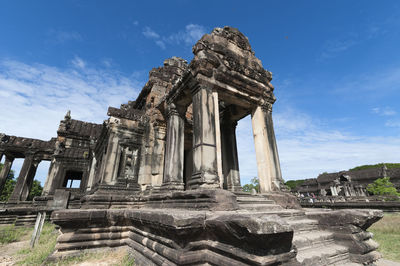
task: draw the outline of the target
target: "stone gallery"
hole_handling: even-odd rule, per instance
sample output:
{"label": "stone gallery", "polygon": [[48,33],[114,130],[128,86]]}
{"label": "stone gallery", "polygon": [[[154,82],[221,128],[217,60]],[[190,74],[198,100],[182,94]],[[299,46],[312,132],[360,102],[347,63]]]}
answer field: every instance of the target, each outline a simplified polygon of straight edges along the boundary
{"label": "stone gallery", "polygon": [[[25,158],[16,186],[9,201],[0,206],[3,221],[14,221],[41,212],[51,213],[51,221],[59,226],[61,234],[58,238],[53,258],[75,254],[79,250],[106,247],[129,246],[138,265],[349,265],[370,264],[381,257],[371,234],[365,230],[382,217],[382,212],[370,210],[309,211],[301,208],[295,198],[286,192],[282,177],[272,119],[272,107],[276,99],[273,93],[272,76],[255,56],[247,38],[234,27],[215,28],[211,34],[204,35],[193,47],[194,58],[188,65],[185,60],[175,57],[165,60],[164,66],[150,70],[149,79],[136,100],[108,110],[108,118],[102,125],[73,120],[69,111],[59,125],[56,138],[45,141],[2,135],[0,143],[0,155],[6,158],[0,177],[0,185],[3,186],[14,158]],[[244,193],[241,188],[235,130],[238,120],[251,115],[261,194]],[[38,162],[48,159],[51,163],[42,195],[31,202],[26,202]]]}

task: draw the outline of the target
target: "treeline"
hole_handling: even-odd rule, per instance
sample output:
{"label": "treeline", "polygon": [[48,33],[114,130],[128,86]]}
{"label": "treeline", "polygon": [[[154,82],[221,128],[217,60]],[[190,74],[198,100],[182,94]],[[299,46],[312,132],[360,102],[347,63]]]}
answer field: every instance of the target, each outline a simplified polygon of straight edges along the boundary
{"label": "treeline", "polygon": [[359,166],[349,169],[349,171],[360,170],[375,168],[380,168],[384,166],[384,165],[388,168],[386,169],[400,168],[400,163],[378,163],[380,164],[369,165],[365,165]]}

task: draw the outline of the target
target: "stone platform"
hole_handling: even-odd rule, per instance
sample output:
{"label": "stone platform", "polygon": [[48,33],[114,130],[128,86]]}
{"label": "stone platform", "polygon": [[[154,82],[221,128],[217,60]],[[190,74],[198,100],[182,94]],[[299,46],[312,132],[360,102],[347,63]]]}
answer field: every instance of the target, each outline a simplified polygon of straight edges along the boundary
{"label": "stone platform", "polygon": [[[364,230],[382,217],[382,211],[358,210],[319,211],[304,209],[284,209],[266,196],[243,194],[237,198],[235,194],[221,190],[213,190],[200,193],[204,195],[219,195],[212,198],[203,197],[203,201],[199,196],[199,191],[193,191],[193,196],[190,191],[156,196],[168,200],[168,205],[144,205],[138,209],[96,209],[62,210],[53,212],[51,219],[56,224],[60,226],[62,234],[58,239],[53,259],[69,255],[72,251],[104,247],[129,246],[139,265],[354,265],[369,264],[381,257],[376,251],[377,244],[371,239],[372,235]],[[237,206],[230,210],[190,209],[197,200],[202,207],[207,200],[214,200],[216,204],[224,202],[231,202],[231,206]],[[193,198],[188,208],[173,202],[182,203],[182,197]],[[232,204],[232,200],[237,204]]]}

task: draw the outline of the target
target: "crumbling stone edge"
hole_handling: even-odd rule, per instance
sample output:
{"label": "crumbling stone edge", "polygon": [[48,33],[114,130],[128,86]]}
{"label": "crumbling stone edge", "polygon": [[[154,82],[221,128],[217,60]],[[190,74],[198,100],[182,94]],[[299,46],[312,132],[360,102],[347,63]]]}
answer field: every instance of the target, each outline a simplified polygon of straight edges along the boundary
{"label": "crumbling stone edge", "polygon": [[346,209],[344,210],[336,210],[316,211],[308,212],[307,215],[310,219],[317,219],[319,222],[319,226],[321,229],[330,231],[334,233],[335,242],[349,248],[350,260],[355,263],[370,264],[382,257],[380,253],[376,251],[379,245],[372,239],[373,235],[371,232],[366,231],[372,224],[380,220],[383,216],[383,211],[379,210]]}

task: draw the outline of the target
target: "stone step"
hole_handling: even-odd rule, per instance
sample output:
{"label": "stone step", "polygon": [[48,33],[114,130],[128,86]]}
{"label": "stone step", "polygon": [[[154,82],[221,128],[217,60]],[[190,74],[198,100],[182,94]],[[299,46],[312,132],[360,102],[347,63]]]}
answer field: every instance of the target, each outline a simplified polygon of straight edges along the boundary
{"label": "stone step", "polygon": [[282,207],[278,205],[274,204],[256,203],[247,203],[245,204],[239,203],[239,207],[242,209],[246,209],[251,210],[264,212],[262,211],[271,211],[275,210],[277,211],[282,209]]}
{"label": "stone step", "polygon": [[[304,212],[300,210],[288,209],[284,209],[280,207],[279,205],[275,205],[275,206],[279,206],[278,208],[279,209],[271,210],[267,209],[267,208],[259,210],[253,210],[253,213],[258,215],[263,214],[272,215],[276,215],[282,218],[287,219],[294,219],[305,218]],[[244,207],[247,205],[241,205]],[[240,208],[244,210],[246,208]]]}
{"label": "stone step", "polygon": [[286,219],[286,222],[290,225],[291,225],[293,229],[295,232],[310,231],[318,231],[318,222],[319,221],[305,218],[294,218],[294,217],[290,219]]}
{"label": "stone step", "polygon": [[311,248],[315,248],[328,245],[334,242],[333,235],[333,233],[326,231],[310,231],[312,232],[306,231],[295,231],[294,237],[293,238],[293,242],[296,246],[298,250],[303,250]]}
{"label": "stone step", "polygon": [[304,265],[342,265],[350,263],[349,258],[348,248],[340,245],[334,244],[331,244],[314,249],[299,250],[297,256],[297,260]]}
{"label": "stone step", "polygon": [[263,197],[251,196],[237,196],[237,200],[238,204],[240,202],[246,203],[244,202],[262,202],[268,204],[272,204],[276,203],[272,200],[267,199]]}

